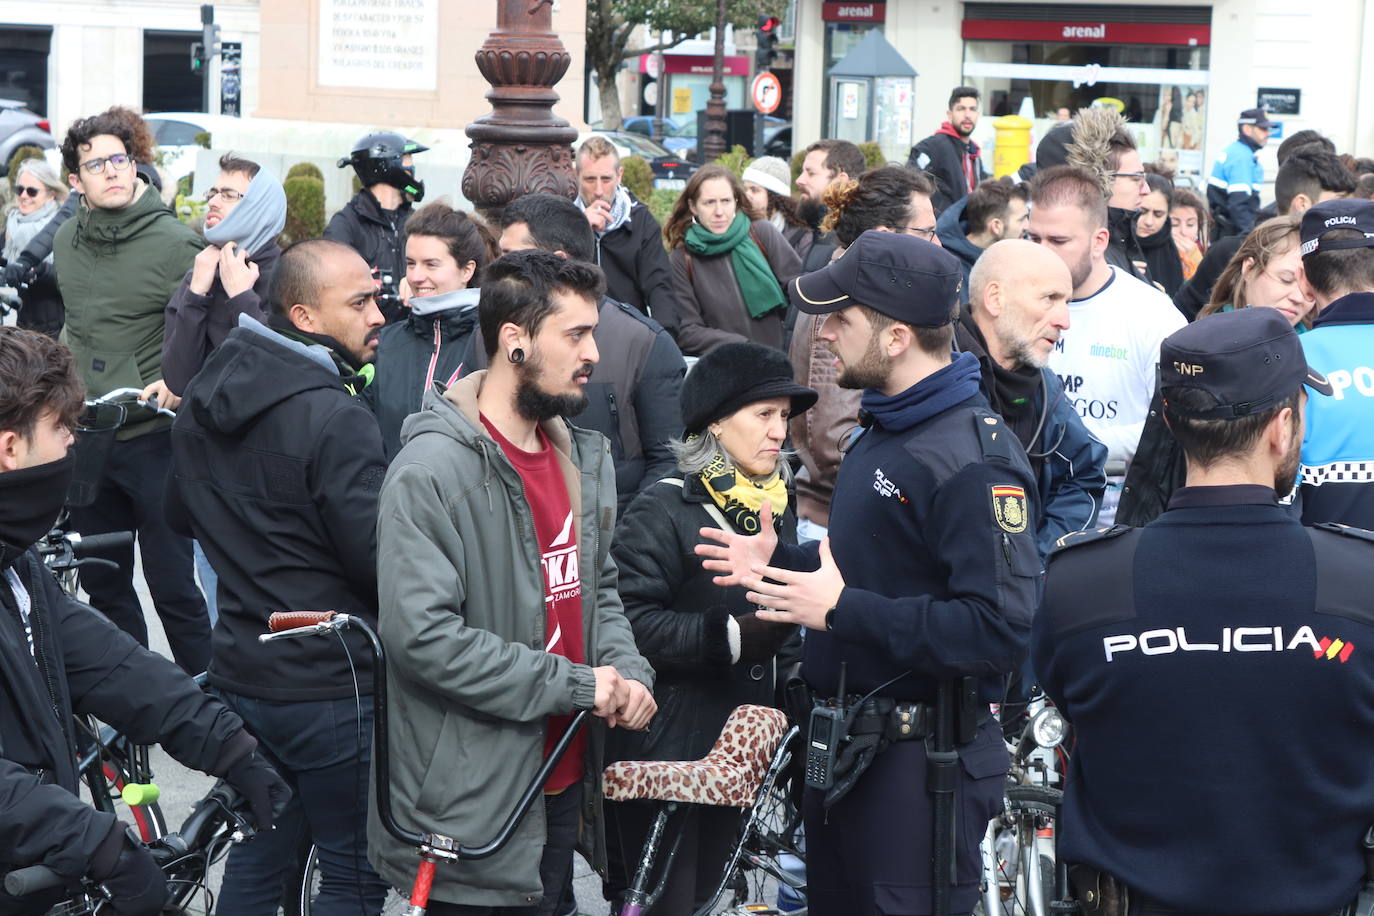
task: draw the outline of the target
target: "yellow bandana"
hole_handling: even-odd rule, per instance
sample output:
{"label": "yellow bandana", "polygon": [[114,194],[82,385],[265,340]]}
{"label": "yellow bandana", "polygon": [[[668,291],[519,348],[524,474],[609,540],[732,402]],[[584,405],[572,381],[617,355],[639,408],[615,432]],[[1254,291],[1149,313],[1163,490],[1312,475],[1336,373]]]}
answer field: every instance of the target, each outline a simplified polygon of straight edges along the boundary
{"label": "yellow bandana", "polygon": [[739,531],[747,535],[755,534],[760,530],[759,513],[766,500],[771,506],[774,525],[779,525],[787,504],[787,489],[779,473],[775,473],[762,483],[756,483],[735,469],[721,453],[699,474],[708,494],[729,520]]}

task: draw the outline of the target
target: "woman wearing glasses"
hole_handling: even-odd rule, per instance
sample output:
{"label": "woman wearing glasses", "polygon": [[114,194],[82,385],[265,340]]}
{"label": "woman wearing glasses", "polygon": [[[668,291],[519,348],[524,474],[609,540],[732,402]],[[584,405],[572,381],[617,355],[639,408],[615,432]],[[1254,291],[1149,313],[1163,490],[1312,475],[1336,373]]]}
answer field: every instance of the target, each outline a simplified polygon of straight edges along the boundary
{"label": "woman wearing glasses", "polygon": [[[23,160],[11,177],[15,200],[6,218],[3,250],[0,254],[6,263],[18,263],[25,248],[44,227],[67,198],[67,190],[50,167],[41,158]],[[52,258],[50,253],[27,273],[27,277],[17,280],[21,307],[16,321],[19,327],[34,330],[56,338],[63,324],[64,308],[52,269]]]}
{"label": "woman wearing glasses", "polygon": [[726,168],[715,164],[703,167],[690,178],[663,229],[680,313],[677,339],[684,354],[701,355],[726,342],[752,341],[779,349],[784,348],[789,305],[783,288],[801,271],[801,262],[796,252],[768,220],[754,218],[741,181]]}
{"label": "woman wearing glasses", "polygon": [[180,395],[204,362],[236,326],[241,313],[267,324],[267,289],[281,252],[275,241],[286,223],[286,197],[279,179],[256,163],[227,153],[219,160],[220,172],[215,183],[206,193],[207,210],[204,234],[208,245],[199,253],[166,307],[162,365],[163,379],[174,393]]}

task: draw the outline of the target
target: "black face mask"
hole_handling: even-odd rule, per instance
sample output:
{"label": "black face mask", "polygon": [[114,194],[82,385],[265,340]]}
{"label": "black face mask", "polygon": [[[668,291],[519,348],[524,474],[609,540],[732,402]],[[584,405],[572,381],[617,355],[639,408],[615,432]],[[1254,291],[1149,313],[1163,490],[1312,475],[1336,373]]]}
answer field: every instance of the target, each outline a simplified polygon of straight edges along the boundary
{"label": "black face mask", "polygon": [[49,532],[56,521],[66,500],[74,466],[74,453],[69,450],[67,457],[47,463],[0,474],[0,566],[8,566],[20,554]]}

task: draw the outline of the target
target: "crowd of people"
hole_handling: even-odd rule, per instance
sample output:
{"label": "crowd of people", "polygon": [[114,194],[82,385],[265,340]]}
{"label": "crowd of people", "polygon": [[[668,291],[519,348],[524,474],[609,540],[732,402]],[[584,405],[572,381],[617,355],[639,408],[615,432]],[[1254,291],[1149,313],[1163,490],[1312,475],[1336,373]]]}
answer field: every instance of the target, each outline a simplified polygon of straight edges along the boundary
{"label": "crowd of people", "polygon": [[[576,153],[577,197],[517,196],[493,223],[423,196],[421,146],[391,131],[365,135],[344,160],[363,185],[319,238],[279,247],[287,206],[278,175],[241,155],[222,156],[199,233],[162,203],[146,124],[119,107],[74,122],[60,146],[69,188],[39,159],[14,170],[3,282],[21,290],[20,327],[0,330],[0,698],[0,871],[35,863],[103,883],[115,914],[157,913],[166,892],[147,850],[78,797],[66,721],[80,709],[241,788],[265,831],[231,851],[217,899],[220,916],[273,914],[302,836],[319,850],[319,913],[378,914],[389,887],[408,885],[415,854],[383,829],[368,788],[373,677],[362,640],[257,642],[272,611],[329,608],[373,622],[387,647],[392,806],[407,829],[468,839],[492,836],[576,710],[594,714],[509,846],[489,859],[440,866],[429,908],[434,915],[576,913],[570,882],[574,849],[600,873],[615,911],[653,821],[637,802],[603,803],[599,776],[608,761],[698,759],[739,704],[785,705],[804,728],[813,706],[845,713],[833,784],[807,786],[803,799],[809,911],[815,914],[969,913],[979,892],[978,839],[1001,805],[1008,753],[992,709],[1042,685],[1076,727],[1060,843],[1080,893],[1114,892],[1094,913],[1336,913],[1354,898],[1365,873],[1360,841],[1374,820],[1374,787],[1360,754],[1374,733],[1374,670],[1356,650],[1374,621],[1363,602],[1374,518],[1374,305],[1374,162],[1339,155],[1330,139],[1302,130],[1280,144],[1272,213],[1260,206],[1265,113],[1247,110],[1199,196],[1143,158],[1119,113],[1092,107],[1060,120],[1016,175],[989,178],[977,145],[978,91],[957,87],[940,130],[914,147],[908,163],[869,168],[854,143],[824,138],[805,148],[797,178],[780,158],[696,170],[663,225],[626,189],[616,147],[594,135]],[[63,512],[81,401],[126,386],[176,412],[121,428],[91,505],[71,508],[65,524],[82,535],[132,530],[173,660],[151,653],[130,549],[80,575],[95,616],[59,589],[31,548]],[[690,914],[711,895],[739,819],[724,808],[686,821],[656,914]],[[1217,772],[1140,762],[1169,740]],[[57,898],[0,894],[0,913],[40,913]],[[953,872],[930,875],[941,837],[958,837]],[[953,792],[952,824],[937,824],[931,793]],[[1351,742],[1335,763],[1313,748],[1337,735]]]}

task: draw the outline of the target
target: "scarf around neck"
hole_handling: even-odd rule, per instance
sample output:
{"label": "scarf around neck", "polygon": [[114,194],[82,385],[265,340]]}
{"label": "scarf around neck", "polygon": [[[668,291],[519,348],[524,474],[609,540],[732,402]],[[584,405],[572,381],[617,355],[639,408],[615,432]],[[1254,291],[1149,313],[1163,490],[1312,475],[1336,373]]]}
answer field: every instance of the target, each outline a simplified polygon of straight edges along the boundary
{"label": "scarf around neck", "polygon": [[708,494],[735,528],[746,535],[756,534],[760,529],[759,514],[765,501],[771,505],[774,526],[779,527],[787,505],[787,490],[780,474],[776,472],[763,482],[757,483],[735,469],[722,452],[718,453],[708,466],[700,472],[699,476]]}
{"label": "scarf around neck", "polygon": [[730,227],[722,234],[714,234],[695,222],[689,227],[685,235],[685,246],[690,253],[703,257],[712,257],[730,254],[733,270],[738,288],[749,315],[753,318],[761,318],[776,309],[786,307],[786,301],[778,280],[760,248],[750,236],[751,221],[742,213],[738,213]]}
{"label": "scarf around neck", "polygon": [[937,415],[979,393],[981,374],[977,358],[970,352],[955,353],[951,363],[907,389],[895,395],[884,395],[876,389],[866,389],[861,396],[861,408],[873,416],[879,426],[893,432],[901,432]]}

